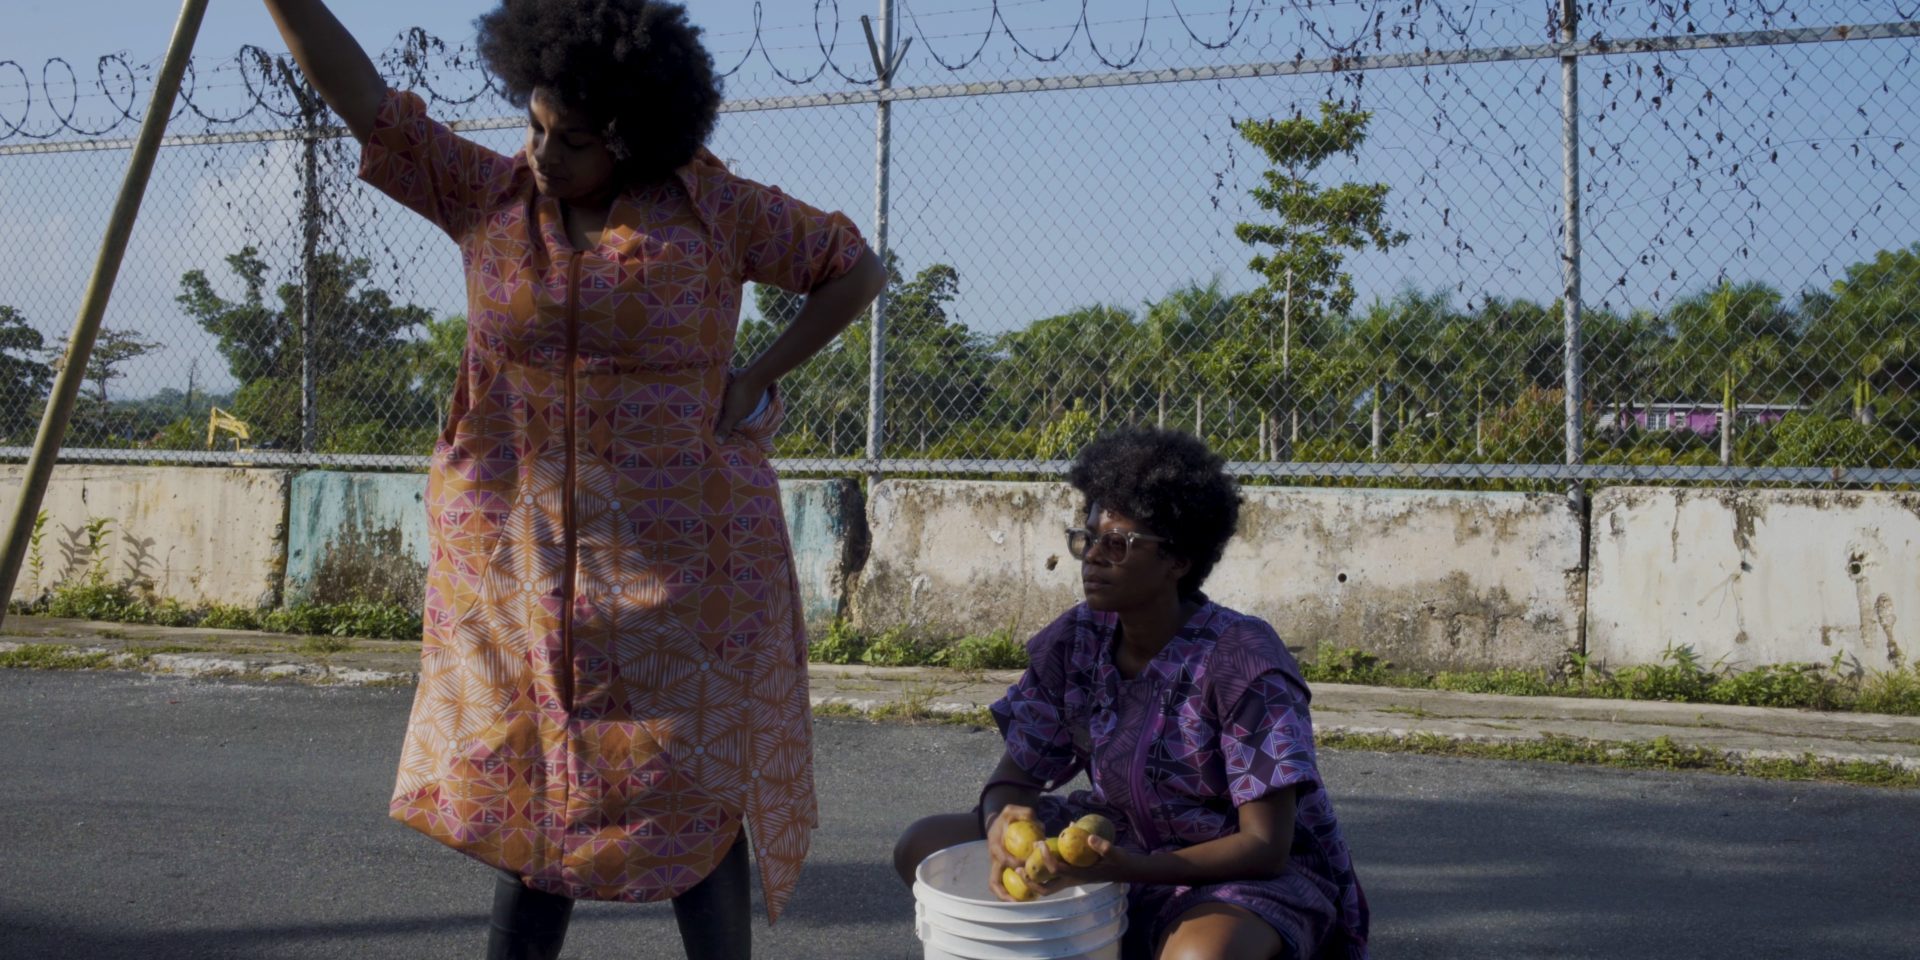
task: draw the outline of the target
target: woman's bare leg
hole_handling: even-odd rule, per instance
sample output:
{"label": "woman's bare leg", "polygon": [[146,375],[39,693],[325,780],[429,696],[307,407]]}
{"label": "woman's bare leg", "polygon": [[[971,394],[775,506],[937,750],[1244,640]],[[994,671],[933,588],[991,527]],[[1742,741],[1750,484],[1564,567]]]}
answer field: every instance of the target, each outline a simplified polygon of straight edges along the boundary
{"label": "woman's bare leg", "polygon": [[1251,960],[1255,958],[1281,958],[1287,944],[1276,930],[1263,919],[1240,907],[1217,902],[1206,902],[1188,910],[1169,927],[1156,954],[1157,960]]}
{"label": "woman's bare leg", "polygon": [[902,882],[909,887],[914,883],[916,869],[925,858],[933,853],[951,846],[984,839],[978,814],[970,812],[958,814],[946,814],[930,816],[915,822],[904,832],[896,843],[893,859],[895,869]]}

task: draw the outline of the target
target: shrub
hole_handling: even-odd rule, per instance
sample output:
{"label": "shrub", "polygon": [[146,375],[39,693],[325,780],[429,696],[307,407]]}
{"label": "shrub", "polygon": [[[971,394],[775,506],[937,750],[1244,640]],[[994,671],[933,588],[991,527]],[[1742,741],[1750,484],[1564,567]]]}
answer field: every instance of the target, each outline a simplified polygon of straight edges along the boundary
{"label": "shrub", "polygon": [[1907,715],[1911,716],[1920,715],[1920,663],[1907,668],[1869,675],[1862,681],[1853,705],[1854,709],[1867,712]]}
{"label": "shrub", "polygon": [[1025,669],[1028,664],[1026,646],[1014,638],[1010,630],[1000,630],[989,634],[964,637],[937,651],[929,659],[931,663],[963,670],[1000,670]]}
{"label": "shrub", "polygon": [[924,663],[927,655],[921,644],[903,628],[891,628],[871,641],[861,655],[861,661],[871,666],[906,666]]}
{"label": "shrub", "polygon": [[1601,690],[1626,699],[1680,702],[1703,702],[1716,678],[1700,664],[1697,654],[1689,644],[1676,647],[1670,645],[1663,654],[1663,663],[1634,666],[1620,671]]}
{"label": "shrub", "polygon": [[1544,696],[1560,692],[1544,672],[1502,668],[1491,671],[1455,673],[1442,671],[1433,677],[1433,686],[1439,689],[1461,692],[1530,696]]}
{"label": "shrub", "polygon": [[825,635],[812,643],[808,656],[814,662],[837,664],[851,664],[860,662],[867,645],[867,640],[844,621],[836,620],[828,629]]}
{"label": "shrub", "polygon": [[1772,707],[1794,707],[1827,710],[1843,707],[1851,693],[1834,677],[1816,664],[1785,664],[1764,666],[1718,679],[1709,690],[1707,699],[1715,703]]}
{"label": "shrub", "polygon": [[1353,648],[1321,648],[1313,660],[1301,665],[1304,679],[1311,683],[1322,682],[1379,685],[1399,685],[1392,671],[1392,664],[1366,652]]}

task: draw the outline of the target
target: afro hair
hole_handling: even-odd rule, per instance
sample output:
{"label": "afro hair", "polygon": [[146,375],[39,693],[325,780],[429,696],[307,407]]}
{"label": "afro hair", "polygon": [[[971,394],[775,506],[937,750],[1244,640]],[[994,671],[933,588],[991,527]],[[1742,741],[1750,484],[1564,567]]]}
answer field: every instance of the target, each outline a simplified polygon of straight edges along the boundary
{"label": "afro hair", "polygon": [[1095,504],[1140,523],[1156,535],[1170,538],[1161,548],[1193,564],[1178,586],[1183,597],[1197,595],[1236,530],[1241,500],[1236,482],[1224,472],[1225,461],[1197,438],[1181,431],[1128,427],[1102,435],[1085,447],[1069,469],[1069,483],[1085,497],[1088,508]]}
{"label": "afro hair", "polygon": [[619,174],[628,185],[659,181],[690,161],[712,132],[722,95],[713,62],[681,5],[643,0],[508,0],[476,21],[478,51],[510,101],[524,109],[537,87],[551,92],[570,109],[580,111],[601,124],[619,162]]}

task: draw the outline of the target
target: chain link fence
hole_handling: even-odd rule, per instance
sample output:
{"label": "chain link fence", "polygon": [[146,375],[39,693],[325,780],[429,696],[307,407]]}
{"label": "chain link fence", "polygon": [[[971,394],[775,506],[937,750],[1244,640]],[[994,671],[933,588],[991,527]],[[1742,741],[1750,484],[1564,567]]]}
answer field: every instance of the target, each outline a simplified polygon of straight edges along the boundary
{"label": "chain link fence", "polygon": [[[1159,423],[1201,434],[1247,475],[1294,482],[1525,488],[1631,481],[1843,486],[1920,483],[1920,218],[1913,137],[1920,122],[1920,12],[1886,0],[1825,4],[1816,16],[1738,2],[1708,12],[1662,2],[1228,3],[961,2],[953,9],[881,0],[870,53],[855,12],[817,4],[813,30],[711,37],[730,96],[712,146],[736,171],[855,217],[894,271],[880,305],[786,383],[791,413],[777,452],[789,473],[1051,476],[1102,426]],[[222,62],[203,54],[156,170],[63,459],[416,468],[425,464],[465,335],[459,259],[440,233],[354,181],[357,153],[270,54],[250,49]],[[149,67],[110,56],[92,68],[0,61],[0,392],[0,444],[24,457],[127,152]],[[518,148],[522,128],[467,49],[414,33],[381,56],[391,81],[426,94],[437,116],[503,153]],[[798,308],[789,294],[756,288],[738,340],[749,356]]]}

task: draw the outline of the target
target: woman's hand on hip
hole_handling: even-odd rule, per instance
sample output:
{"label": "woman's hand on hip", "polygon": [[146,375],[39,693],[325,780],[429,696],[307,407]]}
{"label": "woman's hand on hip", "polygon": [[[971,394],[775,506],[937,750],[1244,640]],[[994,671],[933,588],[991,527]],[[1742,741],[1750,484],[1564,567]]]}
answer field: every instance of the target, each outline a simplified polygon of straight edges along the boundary
{"label": "woman's hand on hip", "polygon": [[736,374],[730,381],[724,394],[715,429],[716,438],[725,443],[741,422],[746,419],[754,412],[769,389],[769,385],[743,371]]}

